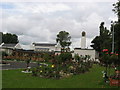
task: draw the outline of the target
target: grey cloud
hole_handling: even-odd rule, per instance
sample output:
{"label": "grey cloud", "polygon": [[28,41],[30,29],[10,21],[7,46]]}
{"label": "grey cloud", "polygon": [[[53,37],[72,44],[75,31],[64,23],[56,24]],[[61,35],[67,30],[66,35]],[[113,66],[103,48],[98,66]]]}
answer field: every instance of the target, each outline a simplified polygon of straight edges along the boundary
{"label": "grey cloud", "polygon": [[[16,9],[4,10],[4,15],[5,15],[3,19],[3,31],[11,32],[12,33],[16,33],[19,37],[20,43],[27,44],[29,44],[33,42],[50,42],[55,43],[56,35],[57,35],[59,31],[64,30],[69,32],[72,38],[73,46],[81,45],[80,44],[81,31],[86,31],[88,40],[87,42],[88,46],[90,45],[90,41],[97,35],[99,34],[99,26],[102,21],[105,21],[107,26],[108,26],[109,22],[107,18],[112,17],[112,10],[111,12],[112,4],[111,6],[109,5],[113,3],[84,3],[80,2],[82,3],[60,3],[62,4],[57,3],[55,4],[56,6],[52,3],[49,4],[49,6],[45,6],[48,4],[41,4],[33,3],[35,4],[29,3],[24,4],[18,3],[13,3],[17,6]],[[44,7],[46,11],[43,11],[45,10],[41,8]],[[59,7],[56,5],[59,4]],[[63,7],[61,10],[60,7]],[[47,8],[50,7],[50,9]],[[31,7],[32,5],[32,9]],[[36,8],[37,6],[37,10]]]}

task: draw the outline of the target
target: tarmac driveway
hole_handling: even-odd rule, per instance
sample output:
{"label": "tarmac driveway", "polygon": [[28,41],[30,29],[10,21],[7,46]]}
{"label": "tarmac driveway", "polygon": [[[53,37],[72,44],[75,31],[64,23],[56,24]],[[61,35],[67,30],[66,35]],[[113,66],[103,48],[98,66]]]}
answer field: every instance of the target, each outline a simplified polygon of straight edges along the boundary
{"label": "tarmac driveway", "polygon": [[[0,69],[4,70],[9,69],[15,69],[26,68],[27,66],[25,62],[13,61],[7,61],[6,60],[7,64],[0,64]],[[36,67],[37,65],[37,63],[33,63],[33,62],[28,65],[31,67]]]}

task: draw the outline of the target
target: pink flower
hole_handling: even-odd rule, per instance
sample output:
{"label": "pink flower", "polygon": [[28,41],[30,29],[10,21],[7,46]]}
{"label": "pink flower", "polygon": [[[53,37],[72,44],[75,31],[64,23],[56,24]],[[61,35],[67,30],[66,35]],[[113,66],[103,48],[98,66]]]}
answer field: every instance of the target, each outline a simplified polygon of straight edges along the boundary
{"label": "pink flower", "polygon": [[108,54],[108,53],[109,52],[105,53]]}
{"label": "pink flower", "polygon": [[110,54],[114,54],[112,51]]}
{"label": "pink flower", "polygon": [[101,51],[106,52],[108,51],[108,49],[104,49]]}

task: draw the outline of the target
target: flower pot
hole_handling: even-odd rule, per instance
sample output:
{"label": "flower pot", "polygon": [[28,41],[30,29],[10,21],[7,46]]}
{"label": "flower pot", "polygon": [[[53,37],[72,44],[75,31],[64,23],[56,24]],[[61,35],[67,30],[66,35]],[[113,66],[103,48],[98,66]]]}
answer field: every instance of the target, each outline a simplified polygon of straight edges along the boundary
{"label": "flower pot", "polygon": [[109,81],[110,79],[110,86],[120,86],[120,80],[110,78]]}
{"label": "flower pot", "polygon": [[120,70],[114,71],[116,72],[116,74],[120,74]]}

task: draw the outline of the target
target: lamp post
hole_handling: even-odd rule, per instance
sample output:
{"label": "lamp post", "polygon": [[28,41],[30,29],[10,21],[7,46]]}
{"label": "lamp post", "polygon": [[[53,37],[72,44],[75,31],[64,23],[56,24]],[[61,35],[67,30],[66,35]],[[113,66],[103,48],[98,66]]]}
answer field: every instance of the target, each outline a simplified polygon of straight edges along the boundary
{"label": "lamp post", "polygon": [[112,35],[112,53],[114,53],[114,26],[115,22],[111,21],[112,25],[113,23],[113,27],[112,30],[113,28]]}

